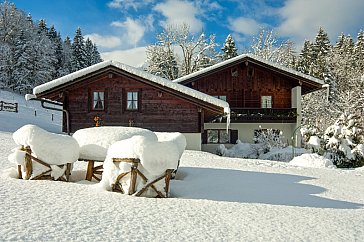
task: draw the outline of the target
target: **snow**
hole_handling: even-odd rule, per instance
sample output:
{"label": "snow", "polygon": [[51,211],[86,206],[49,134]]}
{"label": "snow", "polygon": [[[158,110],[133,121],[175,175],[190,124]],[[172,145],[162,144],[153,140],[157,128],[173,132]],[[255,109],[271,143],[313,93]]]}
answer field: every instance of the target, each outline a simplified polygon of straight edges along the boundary
{"label": "snow", "polygon": [[303,154],[300,156],[294,158],[288,163],[291,165],[304,167],[323,168],[334,168],[337,166],[333,165],[332,161],[326,158],[315,153],[312,154]]}
{"label": "snow", "polygon": [[211,104],[216,106],[224,108],[224,111],[228,111],[229,107],[228,103],[222,100],[218,99],[206,94],[187,87],[163,78],[156,76],[144,71],[113,60],[108,60],[80,70],[62,77],[38,86],[33,89],[33,94],[37,95],[61,85],[72,81],[78,78],[107,67],[112,66],[120,69],[129,73],[145,79],[158,84],[172,89],[195,98]]}
{"label": "snow", "polygon": [[271,66],[279,70],[287,72],[294,75],[298,77],[304,78],[320,85],[324,85],[325,83],[321,80],[313,77],[294,70],[281,65],[280,64],[271,62],[264,59],[258,56],[256,56],[252,54],[243,54],[227,60],[201,70],[190,74],[179,78],[175,80],[173,80],[173,82],[178,83],[183,82],[187,80],[195,77],[209,72],[229,64],[245,59],[245,58],[254,60],[264,64],[267,65]]}
{"label": "snow", "polygon": [[186,139],[184,135],[178,132],[171,132],[173,133],[167,132],[155,132],[156,136],[157,134],[158,141],[162,142],[165,141],[170,141],[174,142],[177,146],[179,153],[179,158],[181,157],[183,153],[186,148],[187,142],[186,144]]}
{"label": "snow", "polygon": [[73,163],[78,159],[79,155],[79,146],[76,140],[68,135],[56,134],[48,132],[34,125],[25,125],[13,133],[13,139],[15,143],[19,146],[29,146],[36,157],[48,164],[55,165],[62,165],[68,163]]}
{"label": "snow", "polygon": [[105,241],[161,241],[165,240],[172,241],[364,241],[364,167],[353,169],[328,169],[294,166],[287,163],[266,160],[223,157],[199,151],[185,151],[181,158],[180,167],[175,180],[170,181],[171,198],[159,199],[130,196],[99,190],[96,183],[85,181],[86,162],[75,162],[71,177],[72,182],[30,181],[16,179],[15,165],[6,160],[15,144],[12,138],[12,130],[5,130],[5,123],[17,123],[34,121],[50,128],[54,127],[46,111],[39,110],[36,120],[25,111],[9,118],[1,111],[0,152],[0,241],[83,241],[101,238]]}
{"label": "snow", "polygon": [[272,147],[270,151],[266,153],[263,152],[264,149],[262,144],[258,144],[242,143],[239,139],[236,144],[229,149],[225,147],[222,143],[217,149],[217,153],[225,157],[234,157],[254,159],[268,160],[281,161],[287,162],[291,160],[293,156],[301,155],[308,152],[305,148],[298,148],[290,146],[284,147],[285,148]]}
{"label": "snow", "polygon": [[14,132],[18,129],[27,124],[34,124],[48,131],[56,133],[60,133],[62,129],[62,114],[63,113],[51,110],[46,110],[42,108],[40,102],[36,101],[26,101],[23,95],[16,94],[5,90],[0,90],[0,100],[7,100],[10,102],[18,103],[18,113],[12,112],[0,112],[0,131]]}
{"label": "snow", "polygon": [[311,137],[310,135],[309,141],[307,143],[308,148],[312,148],[314,151],[318,151],[320,149],[321,143],[321,139],[317,136],[312,135]]}
{"label": "snow", "polygon": [[130,138],[135,135],[141,135],[149,138],[156,141],[158,140],[157,136],[151,131],[145,129],[133,127],[107,126],[101,127],[93,127],[89,128],[81,129],[77,131],[72,136],[76,139],[80,146],[80,158],[85,159],[98,160],[103,161],[106,157],[108,148],[116,142],[121,140]]}

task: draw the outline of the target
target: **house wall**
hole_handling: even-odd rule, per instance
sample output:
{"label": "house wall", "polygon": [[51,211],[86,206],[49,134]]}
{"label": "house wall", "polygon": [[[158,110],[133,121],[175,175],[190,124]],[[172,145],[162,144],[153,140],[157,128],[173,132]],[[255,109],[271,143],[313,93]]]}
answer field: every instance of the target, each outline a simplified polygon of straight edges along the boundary
{"label": "house wall", "polygon": [[213,96],[222,95],[227,96],[227,101],[232,109],[237,108],[261,108],[261,96],[272,96],[272,108],[291,108],[291,92],[292,88],[298,85],[297,81],[278,73],[272,71],[252,63],[247,64],[243,62],[230,66],[224,68],[215,73],[212,73],[191,82],[186,85],[190,87]]}
{"label": "house wall", "polygon": [[[200,133],[200,116],[198,106],[185,100],[165,92],[161,91],[157,88],[123,75],[117,74],[104,73],[104,74],[86,80],[72,86],[66,90],[67,96],[64,103],[65,107],[70,113],[70,124],[71,132],[75,132],[77,129],[95,126],[94,116],[99,116],[102,121],[102,125],[109,126],[129,126],[130,122],[136,127],[140,127],[156,131],[170,132],[193,133]],[[140,91],[139,104],[140,109],[137,111],[128,111],[126,108],[126,95],[127,91]],[[91,107],[93,91],[105,91],[105,110],[101,111],[94,111]]]}
{"label": "house wall", "polygon": [[[254,135],[254,130],[259,128],[266,129],[270,128],[274,129],[278,129],[282,131],[285,140],[288,144],[292,145],[292,139],[291,139],[296,127],[296,123],[283,123],[285,124],[279,123],[231,123],[229,129],[234,130],[238,130],[238,139],[244,143],[254,143],[253,139]],[[204,129],[226,129],[226,124],[220,123],[204,123]],[[217,148],[220,144],[202,144],[202,150],[208,152],[215,153]],[[223,144],[228,148],[232,147],[235,144]]]}
{"label": "house wall", "polygon": [[200,151],[201,149],[201,134],[199,133],[183,133],[184,137],[185,136],[187,144],[186,149],[189,150],[196,150]]}

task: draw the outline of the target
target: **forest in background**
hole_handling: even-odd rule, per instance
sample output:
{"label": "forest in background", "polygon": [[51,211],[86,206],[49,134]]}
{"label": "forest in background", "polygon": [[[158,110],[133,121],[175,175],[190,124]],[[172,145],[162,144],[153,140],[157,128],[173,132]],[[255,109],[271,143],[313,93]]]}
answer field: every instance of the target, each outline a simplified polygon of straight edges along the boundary
{"label": "forest in background", "polygon": [[[156,43],[147,46],[147,58],[145,64],[142,68],[153,74],[172,80],[199,70],[244,53],[252,53],[265,59],[288,67],[323,80],[330,87],[304,96],[302,104],[303,108],[302,115],[303,125],[313,129],[322,134],[327,127],[334,122],[343,114],[356,114],[362,119],[364,108],[364,31],[360,30],[355,37],[343,34],[339,35],[337,39],[332,42],[323,28],[319,28],[315,40],[306,40],[301,50],[297,54],[293,41],[280,39],[274,30],[262,29],[258,35],[253,37],[252,44],[248,49],[238,51],[232,35],[228,35],[222,46],[215,42],[215,35],[208,36],[204,33],[196,34],[191,33],[188,24],[179,26],[169,26],[156,36]],[[89,39],[84,39],[80,27],[76,30],[73,39],[69,37],[62,39],[60,34],[54,26],[48,27],[45,20],[34,21],[31,16],[20,10],[13,3],[5,2],[0,4],[0,88],[5,88],[21,93],[30,93],[33,87],[102,61],[96,45]]]}
{"label": "forest in background", "polygon": [[80,27],[76,30],[73,39],[67,36],[64,40],[54,26],[48,27],[45,20],[34,21],[31,16],[23,11],[16,8],[15,4],[5,2],[0,4],[0,88],[4,88],[12,90],[19,93],[31,93],[34,87],[86,67],[93,65],[102,61],[101,57],[96,45],[89,39],[84,39]]}

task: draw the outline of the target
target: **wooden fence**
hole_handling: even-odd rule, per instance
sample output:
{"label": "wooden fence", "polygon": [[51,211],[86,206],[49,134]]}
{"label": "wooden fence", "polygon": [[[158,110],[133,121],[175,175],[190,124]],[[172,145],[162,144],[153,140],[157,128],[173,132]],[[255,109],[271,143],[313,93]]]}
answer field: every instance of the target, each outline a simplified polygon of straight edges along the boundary
{"label": "wooden fence", "polygon": [[0,111],[16,112],[17,114],[18,110],[18,103],[12,103],[1,101],[0,102]]}

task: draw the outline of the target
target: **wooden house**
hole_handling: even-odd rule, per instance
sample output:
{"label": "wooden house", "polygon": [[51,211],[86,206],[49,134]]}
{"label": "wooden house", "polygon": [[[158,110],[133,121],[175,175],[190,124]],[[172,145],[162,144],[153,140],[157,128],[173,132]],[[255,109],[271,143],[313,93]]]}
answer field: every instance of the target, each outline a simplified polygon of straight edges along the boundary
{"label": "wooden house", "polygon": [[212,96],[228,102],[231,110],[231,122],[228,132],[225,128],[226,119],[222,118],[214,118],[204,123],[204,132],[202,138],[202,150],[214,152],[218,144],[234,144],[237,139],[248,143],[252,143],[258,131],[270,128],[277,131],[282,131],[284,137],[295,145],[299,146],[301,142],[298,128],[301,126],[301,96],[323,88],[324,82],[316,78],[312,77],[252,55],[248,54],[236,57],[175,80],[174,82],[179,83]]}
{"label": "wooden house", "polygon": [[224,101],[171,81],[150,74],[135,68],[113,61],[106,61],[70,74],[34,88],[33,93],[38,100],[49,100],[60,103],[64,112],[64,119],[63,130],[68,129],[72,133],[79,129],[98,125],[111,126],[132,126],[145,128],[153,131],[174,132],[182,132],[186,137],[189,149],[201,150],[201,135],[204,123],[213,118],[224,114],[228,109],[228,104]]}
{"label": "wooden house", "polygon": [[[301,124],[301,95],[321,89],[324,83],[320,80],[251,55],[241,55],[173,81],[167,80],[126,65],[113,61],[106,61],[65,76],[34,88],[33,93],[38,100],[50,100],[61,104],[64,115],[64,131],[74,132],[79,129],[97,125],[114,126],[135,126],[149,129],[153,131],[180,132],[186,136],[188,149],[202,150],[215,152],[217,146],[222,143],[228,146],[234,144],[238,138],[244,142],[252,143],[254,136],[259,128],[272,128],[278,131],[282,131],[284,136],[289,140],[294,137],[295,145],[300,145],[300,137],[297,131]],[[231,122],[227,130],[229,111]]]}

